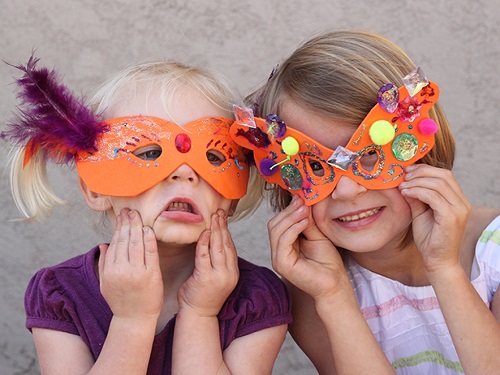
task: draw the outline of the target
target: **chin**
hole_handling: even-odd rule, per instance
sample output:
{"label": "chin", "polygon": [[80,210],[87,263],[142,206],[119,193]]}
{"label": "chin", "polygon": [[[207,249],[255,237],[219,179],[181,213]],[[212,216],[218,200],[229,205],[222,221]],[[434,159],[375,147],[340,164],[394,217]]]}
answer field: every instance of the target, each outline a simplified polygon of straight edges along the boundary
{"label": "chin", "polygon": [[194,227],[187,227],[184,225],[173,225],[166,228],[154,228],[156,235],[157,241],[162,243],[166,245],[183,246],[188,246],[198,242],[198,240],[201,234],[205,229],[205,225]]}

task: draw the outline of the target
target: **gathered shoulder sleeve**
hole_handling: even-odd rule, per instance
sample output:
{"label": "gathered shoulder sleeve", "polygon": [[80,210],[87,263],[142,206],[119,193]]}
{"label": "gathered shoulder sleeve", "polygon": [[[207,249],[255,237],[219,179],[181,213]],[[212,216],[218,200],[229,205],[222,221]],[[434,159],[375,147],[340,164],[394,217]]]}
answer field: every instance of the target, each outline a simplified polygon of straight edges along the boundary
{"label": "gathered shoulder sleeve", "polygon": [[284,324],[290,324],[292,320],[290,297],[287,287],[274,272],[267,268],[255,265],[239,258],[240,278],[238,284],[229,297],[219,314],[221,337],[224,350],[233,339],[264,329]]}
{"label": "gathered shoulder sleeve", "polygon": [[28,285],[25,295],[26,327],[31,331],[32,328],[43,328],[57,330],[78,335],[78,330],[73,320],[75,309],[73,303],[66,295],[64,286],[58,278],[56,273],[51,269],[42,269],[33,276]]}
{"label": "gathered shoulder sleeve", "polygon": [[500,216],[496,217],[482,233],[476,246],[476,261],[478,264],[482,275],[479,278],[479,282],[484,277],[487,289],[487,301],[491,301],[492,297],[497,291],[500,281]]}

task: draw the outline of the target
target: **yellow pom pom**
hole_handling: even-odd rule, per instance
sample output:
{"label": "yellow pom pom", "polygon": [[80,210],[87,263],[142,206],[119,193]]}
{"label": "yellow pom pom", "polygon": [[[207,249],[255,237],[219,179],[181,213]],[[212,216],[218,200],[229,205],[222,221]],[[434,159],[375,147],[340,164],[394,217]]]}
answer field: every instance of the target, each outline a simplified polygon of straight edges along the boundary
{"label": "yellow pom pom", "polygon": [[283,150],[287,155],[291,156],[296,155],[299,151],[299,144],[296,139],[290,136],[288,136],[283,140],[281,145]]}
{"label": "yellow pom pom", "polygon": [[393,125],[389,121],[383,120],[379,120],[374,122],[370,128],[369,133],[370,137],[374,144],[382,146],[392,141],[395,135],[395,130]]}

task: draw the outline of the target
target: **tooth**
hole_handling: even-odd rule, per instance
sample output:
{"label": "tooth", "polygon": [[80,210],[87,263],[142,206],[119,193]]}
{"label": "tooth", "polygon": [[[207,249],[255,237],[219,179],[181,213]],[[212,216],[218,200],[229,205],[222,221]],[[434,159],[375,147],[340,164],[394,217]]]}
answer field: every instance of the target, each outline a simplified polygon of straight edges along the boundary
{"label": "tooth", "polygon": [[343,222],[346,222],[353,221],[365,218],[373,215],[377,213],[380,209],[381,208],[376,208],[378,209],[375,209],[363,212],[357,215],[348,216],[340,217],[339,220]]}

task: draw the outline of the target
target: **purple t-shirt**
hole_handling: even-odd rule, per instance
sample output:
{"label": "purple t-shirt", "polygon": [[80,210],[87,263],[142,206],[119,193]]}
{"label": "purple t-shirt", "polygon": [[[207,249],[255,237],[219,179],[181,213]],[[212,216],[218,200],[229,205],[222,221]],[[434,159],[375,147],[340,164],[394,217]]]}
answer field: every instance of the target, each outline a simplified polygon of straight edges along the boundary
{"label": "purple t-shirt", "polygon": [[[26,327],[30,330],[34,328],[45,328],[79,335],[91,351],[95,359],[99,356],[109,329],[112,313],[107,303],[100,292],[99,283],[94,268],[94,262],[99,253],[97,246],[89,252],[52,267],[42,269],[35,274],[28,285],[25,297]],[[290,298],[287,289],[280,279],[269,269],[258,266],[239,258],[240,277],[237,285],[223,306],[218,316],[221,346],[224,351],[234,339],[266,328],[291,323]],[[160,333],[155,336],[147,374],[170,374],[172,358],[172,346],[175,321],[175,315]]]}

